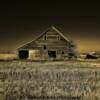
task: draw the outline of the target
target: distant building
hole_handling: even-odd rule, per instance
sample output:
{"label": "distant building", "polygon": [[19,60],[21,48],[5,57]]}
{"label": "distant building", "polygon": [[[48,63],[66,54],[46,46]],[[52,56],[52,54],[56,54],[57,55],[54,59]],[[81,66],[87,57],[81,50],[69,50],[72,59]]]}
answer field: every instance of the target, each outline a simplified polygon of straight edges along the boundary
{"label": "distant building", "polygon": [[19,59],[24,59],[39,60],[45,60],[54,59],[52,60],[57,59],[64,59],[68,58],[68,49],[69,39],[62,34],[59,30],[52,26],[51,27],[46,30],[46,31],[39,35],[36,39],[31,42],[26,44],[19,48],[18,49],[18,55]]}

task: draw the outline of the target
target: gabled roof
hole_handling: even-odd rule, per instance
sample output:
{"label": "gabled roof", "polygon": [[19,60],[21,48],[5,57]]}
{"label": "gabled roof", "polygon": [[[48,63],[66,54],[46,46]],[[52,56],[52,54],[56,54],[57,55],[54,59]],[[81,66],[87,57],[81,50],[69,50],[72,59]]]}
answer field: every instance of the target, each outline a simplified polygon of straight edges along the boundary
{"label": "gabled roof", "polygon": [[63,33],[61,33],[58,29],[53,26],[52,26],[49,28],[37,37],[34,41],[36,40],[45,34],[47,34],[45,33],[52,29],[53,30],[59,34],[61,36],[67,41],[69,41],[69,40],[65,35],[64,37]]}
{"label": "gabled roof", "polygon": [[53,26],[51,26],[53,30],[54,30],[67,41],[69,42],[69,39],[64,35],[62,34],[64,33],[62,33],[57,29]]}
{"label": "gabled roof", "polygon": [[30,44],[31,44],[35,41],[39,39],[41,37],[46,34],[46,32],[50,31],[51,30],[52,30],[56,32],[63,38],[68,42],[69,42],[69,40],[65,35],[64,37],[63,33],[61,33],[58,29],[53,26],[50,27],[41,34],[36,38],[30,42],[18,48],[19,49],[29,45]]}

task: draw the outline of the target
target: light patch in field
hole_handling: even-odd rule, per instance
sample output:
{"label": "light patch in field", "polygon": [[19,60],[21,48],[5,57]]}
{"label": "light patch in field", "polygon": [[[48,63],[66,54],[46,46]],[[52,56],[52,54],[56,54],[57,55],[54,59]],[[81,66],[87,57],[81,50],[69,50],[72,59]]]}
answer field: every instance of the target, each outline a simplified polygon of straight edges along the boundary
{"label": "light patch in field", "polygon": [[2,60],[5,59],[3,60],[8,60],[17,58],[17,55],[15,54],[0,54],[0,59]]}

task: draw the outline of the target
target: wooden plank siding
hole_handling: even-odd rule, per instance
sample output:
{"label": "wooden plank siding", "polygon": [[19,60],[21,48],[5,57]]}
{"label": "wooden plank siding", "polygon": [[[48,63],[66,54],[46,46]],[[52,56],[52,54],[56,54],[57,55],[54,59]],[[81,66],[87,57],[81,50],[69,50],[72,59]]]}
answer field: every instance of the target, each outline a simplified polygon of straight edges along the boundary
{"label": "wooden plank siding", "polygon": [[[35,56],[37,59],[36,55],[37,57],[38,55],[38,59],[42,59],[45,60],[49,59],[48,51],[55,51],[56,55],[56,58],[53,59],[65,59],[66,56],[67,58],[67,46],[68,42],[66,38],[64,37],[63,37],[62,33],[60,34],[61,33],[57,33],[60,31],[56,31],[55,28],[51,28],[47,31],[43,33],[45,34],[40,35],[37,39],[25,45],[18,49],[22,50],[20,49],[25,49],[29,51],[29,59],[35,59]],[[33,55],[34,57],[32,57]]]}

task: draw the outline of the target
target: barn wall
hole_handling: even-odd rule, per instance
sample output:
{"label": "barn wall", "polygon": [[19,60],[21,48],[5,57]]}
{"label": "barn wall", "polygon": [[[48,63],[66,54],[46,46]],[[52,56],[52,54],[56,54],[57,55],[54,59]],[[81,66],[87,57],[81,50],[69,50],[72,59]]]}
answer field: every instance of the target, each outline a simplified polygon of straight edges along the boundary
{"label": "barn wall", "polygon": [[33,49],[29,50],[29,58],[27,59],[30,59],[39,60],[41,56],[40,50],[31,50]]}
{"label": "barn wall", "polygon": [[[56,57],[57,55],[56,59],[65,59],[67,56],[67,41],[61,37],[58,33],[54,32],[55,33],[51,32],[47,32],[47,33],[37,40],[35,41],[36,47],[36,48],[40,47],[40,49],[42,52],[41,51],[42,55],[41,53],[42,57],[42,58],[46,59],[50,59],[48,57],[48,51],[56,51]],[[46,46],[46,49],[44,49],[44,46]],[[45,38],[46,35],[46,40]]]}
{"label": "barn wall", "polygon": [[65,59],[67,56],[67,41],[61,36],[59,35],[61,34],[59,34],[53,30],[50,30],[47,32],[32,43],[31,43],[25,47],[23,48],[29,49],[29,59],[35,59],[39,60],[37,59],[45,60],[49,59],[48,55],[48,51],[56,51],[56,59]]}

